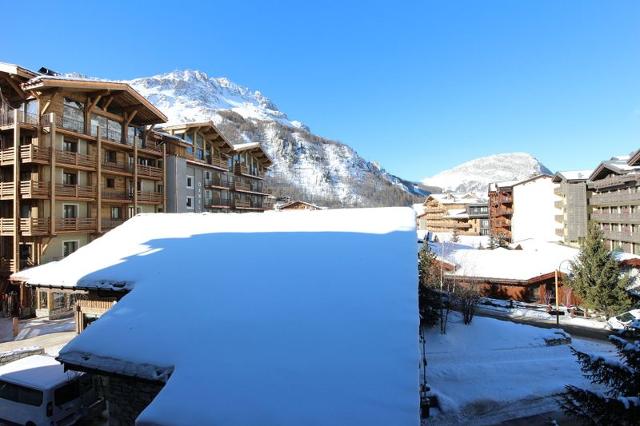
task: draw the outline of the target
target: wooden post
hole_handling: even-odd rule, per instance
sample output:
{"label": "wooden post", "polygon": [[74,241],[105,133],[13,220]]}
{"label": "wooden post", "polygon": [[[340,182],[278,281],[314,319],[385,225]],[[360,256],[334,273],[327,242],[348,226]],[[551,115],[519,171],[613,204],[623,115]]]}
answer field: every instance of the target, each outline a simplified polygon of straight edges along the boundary
{"label": "wooden post", "polygon": [[19,333],[19,321],[18,317],[13,317],[12,320],[12,332],[13,338],[17,337],[17,336]]}
{"label": "wooden post", "polygon": [[55,236],[56,230],[56,176],[55,172],[56,166],[56,128],[55,113],[50,113],[50,147],[51,151],[50,158],[50,190],[51,194],[50,201],[50,224],[51,234]]}
{"label": "wooden post", "polygon": [[102,232],[101,220],[102,196],[102,157],[101,138],[100,129],[98,126],[97,133],[97,232],[100,233]]}
{"label": "wooden post", "polygon": [[166,187],[167,181],[167,162],[166,145],[166,141],[162,146],[163,150],[163,154],[162,158],[163,164],[163,195],[162,193],[163,199],[163,213],[167,213],[167,185]]}
{"label": "wooden post", "polygon": [[13,246],[14,272],[20,271],[20,235],[19,231],[20,221],[20,199],[19,195],[20,177],[20,130],[18,109],[14,109],[14,159],[13,180],[14,184],[13,195],[13,213],[14,224],[13,229],[14,233],[13,238]]}
{"label": "wooden post", "polygon": [[138,205],[138,153],[137,144],[134,144],[134,189],[134,217],[137,213]]}

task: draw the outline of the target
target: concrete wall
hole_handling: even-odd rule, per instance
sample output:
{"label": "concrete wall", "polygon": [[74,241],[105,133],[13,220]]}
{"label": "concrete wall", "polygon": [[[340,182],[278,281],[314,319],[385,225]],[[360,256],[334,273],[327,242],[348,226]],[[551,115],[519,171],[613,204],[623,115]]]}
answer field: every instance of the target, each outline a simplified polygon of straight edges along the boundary
{"label": "concrete wall", "polygon": [[555,215],[560,213],[553,203],[560,198],[553,193],[555,185],[550,177],[545,176],[513,186],[513,213],[511,221],[512,241],[516,242],[528,239],[537,239],[543,241],[557,241],[561,238],[555,234],[556,224]]}
{"label": "concrete wall", "polygon": [[44,355],[44,349],[40,347],[35,348],[31,347],[32,348],[23,348],[4,352],[0,352],[0,365],[4,365],[32,355]]}
{"label": "concrete wall", "polygon": [[167,166],[166,192],[167,198],[167,212],[176,213],[182,213],[187,211],[185,203],[186,197],[186,160],[180,157],[169,155],[166,160]]}
{"label": "concrete wall", "polygon": [[586,183],[580,183],[564,184],[564,190],[566,202],[565,207],[566,212],[565,217],[567,233],[566,238],[567,242],[577,242],[586,237],[588,226],[587,196]]}

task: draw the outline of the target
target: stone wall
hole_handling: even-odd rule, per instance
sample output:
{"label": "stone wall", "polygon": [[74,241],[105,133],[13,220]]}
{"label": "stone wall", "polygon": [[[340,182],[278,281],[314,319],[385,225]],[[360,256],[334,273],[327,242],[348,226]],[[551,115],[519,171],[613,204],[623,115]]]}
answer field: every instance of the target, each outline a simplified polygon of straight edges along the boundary
{"label": "stone wall", "polygon": [[9,363],[29,356],[36,355],[43,355],[45,350],[41,347],[26,347],[28,348],[23,348],[5,352],[0,352],[0,365],[8,364]]}
{"label": "stone wall", "polygon": [[107,404],[109,423],[110,426],[117,426],[134,425],[137,417],[151,402],[157,395],[163,387],[163,383],[143,381],[130,378],[111,377],[103,376],[101,377],[104,389],[104,394]]}

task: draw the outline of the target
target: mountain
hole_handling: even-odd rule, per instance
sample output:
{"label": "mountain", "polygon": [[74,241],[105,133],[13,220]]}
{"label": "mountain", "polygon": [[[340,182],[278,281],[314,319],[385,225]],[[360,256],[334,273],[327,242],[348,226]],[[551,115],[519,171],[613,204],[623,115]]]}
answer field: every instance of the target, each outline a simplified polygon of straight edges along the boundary
{"label": "mountain", "polygon": [[259,142],[273,161],[269,178],[269,183],[276,196],[287,196],[329,206],[372,206],[409,205],[428,194],[419,185],[389,174],[378,164],[364,159],[348,145],[313,134],[308,127],[299,121],[292,120],[262,93],[234,83],[227,78],[212,78],[202,71],[185,70],[126,81],[168,116],[170,123],[188,122],[212,120],[232,143]]}
{"label": "mountain", "polygon": [[432,177],[425,178],[422,183],[427,186],[438,187],[445,191],[450,191],[456,193],[473,193],[482,198],[486,198],[489,183],[524,179],[537,174],[551,174],[552,172],[533,156],[527,153],[504,153],[475,159],[439,173]]}

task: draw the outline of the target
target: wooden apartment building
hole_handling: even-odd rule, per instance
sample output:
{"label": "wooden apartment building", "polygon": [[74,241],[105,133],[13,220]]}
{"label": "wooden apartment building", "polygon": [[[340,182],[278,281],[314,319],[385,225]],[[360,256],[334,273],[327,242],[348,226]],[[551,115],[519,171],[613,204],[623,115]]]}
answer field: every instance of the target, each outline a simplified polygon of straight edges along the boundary
{"label": "wooden apartment building", "polygon": [[[164,212],[164,148],[144,127],[166,122],[166,117],[148,101],[125,83],[66,78],[29,71],[15,65],[1,63],[0,68],[0,198],[0,257],[4,277],[23,268],[64,257],[139,212]],[[31,315],[32,306],[46,308],[49,313],[56,308],[65,308],[70,302],[66,295],[38,292],[35,304],[24,287],[20,285],[21,315]]]}
{"label": "wooden apartment building", "polygon": [[502,237],[510,241],[512,236],[511,233],[511,220],[513,213],[513,184],[516,182],[505,182],[501,183],[494,183],[490,184],[488,193],[489,203],[489,218],[490,234],[497,237]]}
{"label": "wooden apartment building", "polygon": [[487,226],[485,222],[487,218],[486,204],[480,203],[479,200],[467,197],[458,197],[452,194],[430,194],[424,202],[424,213],[418,216],[418,228],[434,232],[451,233],[455,232],[461,235],[484,235]]}
{"label": "wooden apartment building", "polygon": [[232,145],[211,121],[168,126],[161,129],[173,138],[167,149],[167,169],[169,185],[167,189],[168,210],[172,212],[226,212],[230,211],[241,212],[269,210],[273,208],[272,200],[264,182],[264,175],[272,162],[258,143],[247,143]]}

